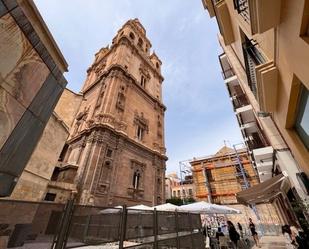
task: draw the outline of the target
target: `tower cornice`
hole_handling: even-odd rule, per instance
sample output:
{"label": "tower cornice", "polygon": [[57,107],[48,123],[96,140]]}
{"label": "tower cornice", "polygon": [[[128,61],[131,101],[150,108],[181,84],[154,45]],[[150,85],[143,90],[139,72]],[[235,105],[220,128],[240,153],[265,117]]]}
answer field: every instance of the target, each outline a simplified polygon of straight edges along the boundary
{"label": "tower cornice", "polygon": [[[164,78],[161,74],[156,68],[154,64],[151,62],[150,57],[145,56],[145,54],[134,44],[132,42],[126,35],[123,35],[123,36],[119,38],[118,42],[112,45],[110,50],[114,49],[113,48],[118,46],[122,44],[126,45],[130,45],[134,52],[139,55],[142,60],[148,65],[153,73],[160,79],[160,83],[164,82]],[[157,58],[159,59],[158,56]]]}
{"label": "tower cornice", "polygon": [[122,73],[123,76],[125,76],[130,84],[134,84],[134,86],[138,88],[140,92],[142,92],[144,96],[145,96],[154,103],[159,105],[160,108],[164,110],[162,111],[165,112],[166,110],[166,106],[157,99],[150,94],[142,87],[140,85],[134,77],[134,76],[129,73],[128,72],[125,68],[118,64],[111,64],[97,79],[97,80],[85,89],[84,89],[82,93],[84,94],[91,90],[94,87],[104,78],[110,77],[113,76],[117,76],[117,73],[116,75],[112,75],[113,72],[117,72]]}
{"label": "tower cornice", "polygon": [[[98,61],[93,63],[90,68],[88,68],[87,72],[88,72],[94,68],[103,61],[107,56],[113,52],[115,52],[113,50],[122,44],[126,45],[130,45],[133,50],[134,53],[138,54],[143,61],[144,62],[148,65],[152,72],[159,78],[159,82],[161,83],[164,81],[164,77],[161,74],[156,68],[153,64],[150,59],[153,55],[154,53],[150,56],[148,58],[139,48],[135,46],[129,38],[125,35],[122,35],[118,40],[118,41],[111,46],[108,51],[105,52],[104,56]],[[155,55],[157,59],[161,62],[157,55]]]}

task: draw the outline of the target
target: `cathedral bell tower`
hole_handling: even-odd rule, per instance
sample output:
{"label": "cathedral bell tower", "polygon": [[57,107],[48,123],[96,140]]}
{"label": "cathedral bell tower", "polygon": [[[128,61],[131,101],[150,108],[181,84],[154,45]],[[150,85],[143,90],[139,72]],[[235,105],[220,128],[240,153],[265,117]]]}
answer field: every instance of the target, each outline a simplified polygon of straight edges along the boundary
{"label": "cathedral bell tower", "polygon": [[63,151],[62,161],[58,169],[58,181],[64,181],[71,184],[71,189],[76,188],[79,204],[108,205],[113,206],[125,204],[130,205],[140,204],[153,205],[159,204],[164,202],[165,163],[167,159],[165,154],[164,131],[164,113],[166,109],[162,102],[162,86],[163,78],[161,74],[161,61],[155,53],[150,52],[151,44],[146,35],[146,31],[137,18],[125,23],[114,38],[111,45],[101,49],[96,53],[94,61],[87,71],[87,76],[81,91],[83,98],[78,114],[75,119],[67,144]]}

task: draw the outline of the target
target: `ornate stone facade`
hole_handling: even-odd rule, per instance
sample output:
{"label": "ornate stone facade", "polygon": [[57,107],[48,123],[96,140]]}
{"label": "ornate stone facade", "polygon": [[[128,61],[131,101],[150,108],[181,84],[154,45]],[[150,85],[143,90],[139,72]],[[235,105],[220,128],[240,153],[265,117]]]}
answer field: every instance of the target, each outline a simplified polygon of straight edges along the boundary
{"label": "ornate stone facade", "polygon": [[[83,100],[73,125],[67,144],[63,152],[62,162],[56,170],[54,180],[50,185],[49,193],[56,194],[55,201],[62,201],[57,198],[65,192],[67,196],[76,186],[78,202],[82,204],[105,205],[114,206],[124,204],[131,205],[142,203],[149,205],[161,204],[164,200],[165,160],[166,162],[164,139],[164,113],[166,109],[162,102],[161,85],[163,81],[160,70],[161,62],[155,53],[150,54],[151,42],[147,39],[145,30],[138,20],[134,19],[125,23],[113,40],[112,45],[101,49],[95,56],[95,61],[87,71],[87,76],[82,89]],[[68,177],[63,177],[69,169]],[[66,187],[61,183],[66,182]]]}

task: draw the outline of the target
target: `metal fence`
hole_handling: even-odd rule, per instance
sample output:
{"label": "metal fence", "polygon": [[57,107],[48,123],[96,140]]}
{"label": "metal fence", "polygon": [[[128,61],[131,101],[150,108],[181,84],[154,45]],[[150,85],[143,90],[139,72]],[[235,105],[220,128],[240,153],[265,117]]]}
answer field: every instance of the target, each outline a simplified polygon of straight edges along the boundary
{"label": "metal fence", "polygon": [[125,207],[121,208],[98,207],[75,205],[70,200],[67,204],[41,203],[6,200],[0,200],[0,249],[10,248],[27,249],[50,249],[81,248],[88,245],[98,246],[99,249],[108,248],[123,248],[146,249],[150,248],[167,249],[175,248],[180,249],[193,249],[205,248],[204,238],[202,232],[202,227],[200,215],[187,213],[137,210],[132,210]]}
{"label": "metal fence", "polygon": [[[56,234],[64,211],[65,205],[61,204],[47,203],[25,202],[21,201],[1,200],[0,203],[0,248],[31,248],[36,249],[51,248],[54,239],[54,235]],[[31,244],[36,244],[32,248]]]}

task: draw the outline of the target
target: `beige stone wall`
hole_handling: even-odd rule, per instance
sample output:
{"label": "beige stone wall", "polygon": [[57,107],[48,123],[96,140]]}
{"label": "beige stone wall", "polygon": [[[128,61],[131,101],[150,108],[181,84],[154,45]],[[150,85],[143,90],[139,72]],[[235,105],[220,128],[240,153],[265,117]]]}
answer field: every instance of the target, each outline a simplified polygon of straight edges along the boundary
{"label": "beige stone wall", "polygon": [[19,179],[13,193],[10,198],[15,199],[37,201],[41,201],[44,196],[48,182],[51,176],[64,144],[68,136],[68,132],[58,120],[53,115],[47,124],[42,136],[38,144],[29,161],[26,166],[25,170]]}
{"label": "beige stone wall", "polygon": [[[274,115],[274,119],[297,161],[303,170],[309,175],[309,153],[290,124],[295,117],[295,110],[289,110],[292,104],[293,94],[297,97],[297,91],[295,94],[293,87],[301,82],[309,90],[309,72],[307,67],[309,60],[309,44],[300,35],[301,23],[303,19],[303,15],[305,0],[289,1],[285,0],[282,4],[281,16],[282,20],[279,27],[278,38],[276,45],[278,50],[277,64],[280,71],[280,79],[278,87],[278,93],[277,109]],[[308,8],[304,13],[308,12]]]}
{"label": "beige stone wall", "polygon": [[33,153],[10,198],[13,199],[35,201],[42,201],[46,192],[47,185],[51,177],[65,142],[69,134],[69,128],[71,124],[81,101],[81,97],[66,89],[59,101],[52,116],[49,120],[43,132],[43,134]]}
{"label": "beige stone wall", "polygon": [[76,115],[82,101],[82,95],[78,94],[77,94],[66,88],[63,92],[55,108],[54,112],[61,121],[65,123],[65,125],[69,128],[71,127]]}

